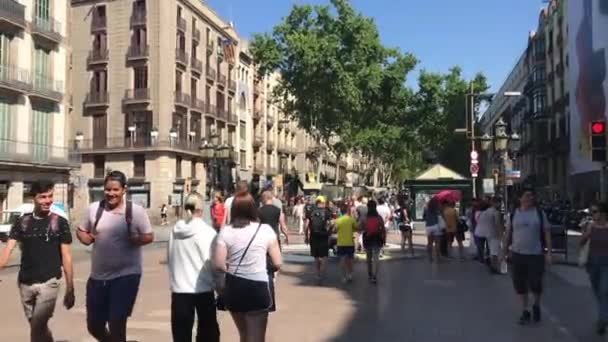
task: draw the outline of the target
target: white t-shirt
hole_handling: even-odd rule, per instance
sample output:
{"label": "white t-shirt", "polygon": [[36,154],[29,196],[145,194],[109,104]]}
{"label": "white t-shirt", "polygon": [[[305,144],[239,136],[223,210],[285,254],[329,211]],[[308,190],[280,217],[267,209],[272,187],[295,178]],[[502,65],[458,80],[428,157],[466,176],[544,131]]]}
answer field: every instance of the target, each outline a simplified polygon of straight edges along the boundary
{"label": "white t-shirt", "polygon": [[484,211],[480,212],[477,219],[477,223],[475,231],[475,236],[489,238],[494,238],[498,237],[498,230],[500,223],[500,214],[494,207],[490,207]]}
{"label": "white t-shirt", "polygon": [[230,196],[232,197],[227,198],[225,202],[224,203],[226,218],[226,224],[229,224],[230,222],[231,209],[234,198],[234,196]]}
{"label": "white t-shirt", "polygon": [[218,236],[218,242],[226,245],[228,251],[227,255],[228,273],[237,275],[244,278],[257,281],[268,281],[267,262],[266,257],[270,243],[277,241],[277,236],[273,229],[267,224],[262,224],[259,231],[253,240],[237,271],[237,267],[244,252],[260,224],[256,222],[251,222],[248,226],[241,228],[234,228],[230,225],[225,226],[220,232]]}
{"label": "white t-shirt", "polygon": [[390,217],[391,219],[391,210],[388,205],[384,204],[382,205],[377,206],[377,211],[379,215],[380,215],[384,222],[385,228],[390,228],[391,224]]}

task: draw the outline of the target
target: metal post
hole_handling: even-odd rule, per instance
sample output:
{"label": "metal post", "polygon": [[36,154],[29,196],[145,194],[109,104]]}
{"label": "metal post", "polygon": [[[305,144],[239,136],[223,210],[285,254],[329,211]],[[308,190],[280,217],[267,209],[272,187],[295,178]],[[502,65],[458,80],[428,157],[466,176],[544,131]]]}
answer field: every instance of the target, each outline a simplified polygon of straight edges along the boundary
{"label": "metal post", "polygon": [[506,167],[508,155],[508,151],[504,151],[503,154],[503,161],[502,159],[503,168],[502,166],[503,172],[503,188],[504,198],[505,214],[509,212],[508,201],[508,189],[507,182]]}
{"label": "metal post", "polygon": [[[475,150],[475,131],[474,96],[474,87],[471,82],[470,88],[469,101],[469,105],[468,112],[471,128],[471,137],[470,135],[471,143],[471,152]],[[472,188],[473,198],[477,197],[476,182],[476,177],[472,177]]]}
{"label": "metal post", "polygon": [[606,163],[602,163],[601,167],[600,168],[600,199],[602,202],[606,200],[606,190],[605,188],[606,184],[605,179],[605,175]]}

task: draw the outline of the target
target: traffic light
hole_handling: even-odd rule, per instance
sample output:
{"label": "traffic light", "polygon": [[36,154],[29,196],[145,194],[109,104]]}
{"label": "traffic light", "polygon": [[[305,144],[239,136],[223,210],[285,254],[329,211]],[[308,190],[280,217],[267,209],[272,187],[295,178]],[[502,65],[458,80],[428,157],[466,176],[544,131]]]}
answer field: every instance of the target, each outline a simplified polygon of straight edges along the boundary
{"label": "traffic light", "polygon": [[605,162],[607,159],[607,154],[606,146],[607,148],[606,131],[606,121],[592,121],[590,124],[591,153],[592,157],[592,161],[601,162]]}

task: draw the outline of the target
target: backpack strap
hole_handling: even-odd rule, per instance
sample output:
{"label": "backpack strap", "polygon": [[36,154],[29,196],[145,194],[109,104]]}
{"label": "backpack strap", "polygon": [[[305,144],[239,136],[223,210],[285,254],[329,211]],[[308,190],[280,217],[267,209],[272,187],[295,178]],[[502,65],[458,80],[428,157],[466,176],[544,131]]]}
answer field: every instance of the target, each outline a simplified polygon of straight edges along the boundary
{"label": "backpack strap", "polygon": [[125,218],[127,226],[127,231],[129,235],[129,238],[132,234],[132,229],[133,209],[133,204],[131,200],[127,200],[126,203]]}
{"label": "backpack strap", "polygon": [[543,210],[537,207],[537,212],[539,220],[540,226],[539,230],[540,234],[540,238],[543,254],[545,251],[545,249],[547,244],[545,239],[544,228],[544,215]]}
{"label": "backpack strap", "polygon": [[98,224],[100,219],[102,216],[105,209],[105,200],[101,200],[100,202],[99,200],[99,205],[96,212],[95,219],[93,226],[92,232],[95,236],[96,232],[96,228]]}

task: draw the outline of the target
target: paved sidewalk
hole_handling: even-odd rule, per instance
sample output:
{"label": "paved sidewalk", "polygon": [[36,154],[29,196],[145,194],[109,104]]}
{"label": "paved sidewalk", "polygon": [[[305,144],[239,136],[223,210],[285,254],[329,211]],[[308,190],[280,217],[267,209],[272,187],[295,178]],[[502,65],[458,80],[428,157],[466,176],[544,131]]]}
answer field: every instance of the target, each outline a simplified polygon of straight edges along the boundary
{"label": "paved sidewalk", "polygon": [[[289,341],[302,342],[352,342],[389,341],[440,342],[446,341],[491,342],[580,342],[597,341],[592,337],[593,306],[589,289],[570,284],[551,274],[547,280],[547,296],[545,321],[538,326],[520,327],[514,323],[519,313],[508,276],[490,276],[480,264],[454,261],[432,267],[424,258],[383,261],[378,286],[370,285],[365,278],[365,265],[360,262],[356,264],[356,278],[354,284],[342,285],[336,262],[330,264],[328,280],[323,287],[316,286],[309,262],[288,262],[277,279],[278,311],[271,315],[268,337],[269,342]],[[159,263],[165,256],[164,248],[159,245],[146,249],[143,283],[134,314],[129,324],[129,338],[142,342],[170,342],[170,306],[166,266]],[[94,341],[87,335],[85,326],[84,289],[89,267],[88,259],[75,264],[77,305],[69,312],[59,305],[51,325],[57,339],[75,342]],[[15,269],[0,272],[5,281],[0,282],[0,300],[4,314],[2,320],[2,341],[27,341],[27,327],[17,295]],[[236,330],[227,313],[219,313],[223,341],[238,341]]]}

